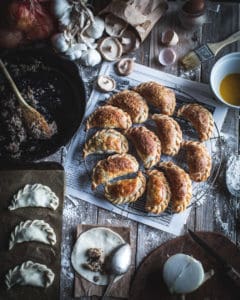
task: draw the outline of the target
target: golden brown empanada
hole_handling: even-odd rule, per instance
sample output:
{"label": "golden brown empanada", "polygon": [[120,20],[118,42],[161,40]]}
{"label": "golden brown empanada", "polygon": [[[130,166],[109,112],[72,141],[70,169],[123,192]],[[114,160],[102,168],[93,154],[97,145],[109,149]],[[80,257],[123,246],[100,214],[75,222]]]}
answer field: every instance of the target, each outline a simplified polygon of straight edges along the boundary
{"label": "golden brown empanada", "polygon": [[214,127],[214,122],[212,114],[205,108],[202,106],[198,104],[185,104],[187,105],[183,105],[178,111],[176,115],[181,116],[189,121],[193,126],[198,133],[200,141],[205,141],[209,139],[212,135]]}
{"label": "golden brown empanada", "polygon": [[172,199],[172,208],[174,212],[181,212],[185,210],[190,202],[192,195],[192,187],[191,180],[188,174],[181,168],[176,165],[172,162],[168,161],[170,162],[163,162],[158,165],[163,169],[169,183],[172,196],[171,201]]}
{"label": "golden brown empanada", "polygon": [[157,170],[152,170],[148,172],[149,177],[147,185],[147,190],[146,203],[145,207],[146,211],[156,214],[159,214],[164,211],[167,207],[171,197],[171,193],[169,185],[163,173]]}
{"label": "golden brown empanada", "polygon": [[143,126],[138,126],[140,127],[135,127],[131,128],[126,132],[127,136],[132,142],[134,145],[139,156],[143,162],[145,168],[150,168],[156,164],[160,159],[161,153],[161,144],[158,138],[154,133]]}
{"label": "golden brown empanada", "polygon": [[98,131],[85,143],[83,151],[83,157],[85,157],[90,154],[94,154],[98,153],[100,154],[105,153],[109,154],[116,153],[123,154],[121,153],[126,153],[128,150],[128,142],[126,138],[119,132],[113,129],[104,129],[99,131]]}
{"label": "golden brown empanada", "polygon": [[182,137],[182,132],[180,127],[178,123],[172,118],[166,115],[159,114],[155,114],[151,117],[155,122],[157,126],[157,133],[159,138],[161,142],[162,149],[162,153],[168,155],[174,156],[178,153],[181,145]]}
{"label": "golden brown empanada", "polygon": [[125,90],[116,94],[109,98],[110,99],[106,102],[110,105],[112,105],[121,108],[121,109],[129,114],[133,123],[141,123],[146,121],[148,117],[148,113],[149,109],[146,102],[142,97],[141,95],[136,92],[127,90]]}
{"label": "golden brown empanada", "polygon": [[126,129],[130,128],[132,124],[130,116],[125,112],[121,109],[110,105],[106,105],[98,108],[90,115],[87,121],[86,126],[86,130],[87,130],[94,127],[103,128],[115,128]]}
{"label": "golden brown empanada", "polygon": [[159,109],[162,114],[171,115],[173,114],[175,109],[176,103],[176,99],[174,91],[158,83],[154,82],[147,82],[141,84],[134,88],[135,91],[139,93],[142,97],[146,99],[147,103]]}
{"label": "golden brown empanada", "polygon": [[206,181],[209,176],[210,176],[212,163],[211,158],[206,147],[202,143],[194,141],[183,141],[182,146],[186,149],[187,153],[187,162],[189,170],[190,178],[195,181],[199,182],[204,181]]}
{"label": "golden brown empanada", "polygon": [[111,202],[115,204],[121,204],[125,203],[134,202],[139,198],[141,197],[145,190],[146,184],[146,180],[142,172],[138,172],[137,177],[136,177],[132,179],[127,179],[119,180],[115,182],[107,184],[105,187],[105,197]]}
{"label": "golden brown empanada", "polygon": [[116,155],[109,156],[107,159],[101,160],[97,163],[93,170],[92,181],[92,189],[95,189],[98,185],[103,184],[114,178],[132,173],[138,171],[139,165],[136,159],[132,155],[128,154],[114,154]]}

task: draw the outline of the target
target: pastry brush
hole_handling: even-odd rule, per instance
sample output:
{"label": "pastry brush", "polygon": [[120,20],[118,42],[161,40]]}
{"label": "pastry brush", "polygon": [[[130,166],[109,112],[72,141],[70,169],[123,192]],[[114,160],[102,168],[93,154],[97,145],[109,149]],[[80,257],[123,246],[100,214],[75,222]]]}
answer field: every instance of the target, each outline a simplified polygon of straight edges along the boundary
{"label": "pastry brush", "polygon": [[200,48],[193,50],[182,59],[181,62],[185,69],[188,70],[193,69],[197,67],[203,62],[207,61],[217,55],[218,52],[224,47],[236,41],[240,40],[240,31],[238,31],[230,36],[224,40],[216,43],[209,43],[200,47]]}

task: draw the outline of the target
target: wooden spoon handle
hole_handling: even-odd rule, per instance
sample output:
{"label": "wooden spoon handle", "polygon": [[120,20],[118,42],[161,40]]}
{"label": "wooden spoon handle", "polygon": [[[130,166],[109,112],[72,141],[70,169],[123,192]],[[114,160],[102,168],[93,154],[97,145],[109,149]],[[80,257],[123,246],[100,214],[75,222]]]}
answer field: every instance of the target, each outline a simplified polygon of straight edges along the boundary
{"label": "wooden spoon handle", "polygon": [[109,294],[108,296],[110,290],[111,290],[112,285],[116,277],[115,275],[111,275],[109,281],[109,282],[105,291],[104,290],[104,294],[102,296],[101,300],[106,300],[106,297],[109,296]]}
{"label": "wooden spoon handle", "polygon": [[2,60],[0,58],[0,67],[4,74],[11,86],[16,96],[20,103],[21,104],[28,107],[29,108],[31,108],[31,106],[26,103],[26,102],[22,96],[16,85],[8,71],[5,66]]}

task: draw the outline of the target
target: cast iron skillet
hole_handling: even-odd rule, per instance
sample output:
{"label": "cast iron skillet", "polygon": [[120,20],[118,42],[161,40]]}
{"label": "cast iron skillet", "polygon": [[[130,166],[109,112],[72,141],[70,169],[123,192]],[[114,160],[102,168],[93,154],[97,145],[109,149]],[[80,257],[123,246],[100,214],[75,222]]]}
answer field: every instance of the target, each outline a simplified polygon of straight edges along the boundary
{"label": "cast iron skillet", "polygon": [[[0,162],[8,160],[32,161],[41,159],[50,155],[57,151],[61,146],[68,143],[80,125],[84,113],[85,105],[85,90],[83,82],[79,74],[77,66],[73,63],[58,56],[48,49],[40,49],[36,50],[25,50],[11,51],[1,55],[16,83],[20,90],[29,86],[35,90],[39,89],[40,93],[36,97],[40,104],[37,109],[50,121],[55,120],[58,128],[58,133],[49,140],[29,140],[21,146],[21,154],[17,159],[13,159],[5,149],[3,144],[0,143]],[[0,109],[2,109],[3,101],[7,101],[8,97],[12,92],[7,82],[2,73],[0,73],[0,88],[3,84],[5,88],[4,92],[0,91]],[[12,66],[21,64],[28,66],[27,71],[15,72]],[[36,59],[41,62],[41,66],[37,67],[34,71],[29,70],[29,66],[36,65]],[[0,134],[4,135],[4,124],[0,117]]]}

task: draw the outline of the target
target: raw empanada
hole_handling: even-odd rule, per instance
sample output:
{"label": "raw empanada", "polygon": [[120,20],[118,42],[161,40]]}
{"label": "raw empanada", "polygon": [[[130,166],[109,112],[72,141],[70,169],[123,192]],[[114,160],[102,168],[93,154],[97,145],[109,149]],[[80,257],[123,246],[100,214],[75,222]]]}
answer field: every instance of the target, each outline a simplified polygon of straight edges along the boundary
{"label": "raw empanada", "polygon": [[174,212],[181,212],[185,210],[190,202],[192,195],[192,187],[191,180],[188,174],[181,168],[176,165],[172,162],[168,161],[170,162],[163,162],[158,165],[163,169],[169,183],[172,196],[171,201],[172,199],[172,208]]}
{"label": "raw empanada", "polygon": [[131,141],[134,145],[139,156],[143,162],[145,168],[150,168],[156,164],[160,159],[161,153],[161,144],[158,138],[154,133],[143,126],[138,126],[140,127],[135,127],[131,128],[126,132],[127,136]]}
{"label": "raw empanada", "polygon": [[45,288],[49,287],[53,282],[54,280],[55,274],[45,265],[37,263],[35,263],[31,261],[27,261],[17,266],[13,269],[10,269],[6,275],[5,278],[5,283],[8,289],[9,289],[15,285],[26,286],[33,286]]}
{"label": "raw empanada", "polygon": [[121,153],[126,153],[128,150],[128,142],[126,138],[119,132],[113,129],[104,129],[100,131],[98,131],[85,143],[83,151],[83,157],[85,157],[91,154],[95,154],[98,153],[100,154],[105,153],[109,154],[116,153],[123,154]]}
{"label": "raw empanada", "polygon": [[14,195],[11,203],[9,207],[7,208],[10,210],[14,210],[19,208],[28,207],[43,207],[50,208],[54,210],[56,210],[59,204],[59,200],[55,193],[47,186],[40,184],[35,184],[31,185],[29,184],[24,187],[24,188],[20,190]]}
{"label": "raw empanada", "polygon": [[36,241],[51,245],[55,245],[56,243],[56,235],[52,227],[47,223],[43,220],[26,220],[28,221],[23,222],[25,221],[20,222],[20,224],[16,226],[10,236],[9,246],[9,250],[13,248],[15,244],[19,243],[32,241]]}
{"label": "raw empanada", "polygon": [[109,98],[110,99],[106,102],[110,105],[112,105],[121,108],[121,109],[129,114],[133,123],[141,123],[146,121],[148,117],[148,113],[149,109],[146,102],[142,97],[141,95],[136,92],[127,90],[125,90],[116,94]]}
{"label": "raw empanada", "polygon": [[193,126],[198,133],[200,141],[205,141],[209,139],[212,135],[214,127],[214,122],[212,114],[205,108],[202,106],[198,104],[188,104],[184,105],[178,110],[177,115],[182,117],[188,120]]}
{"label": "raw empanada", "polygon": [[146,211],[156,214],[159,214],[164,211],[167,207],[171,197],[171,193],[169,185],[163,173],[157,170],[153,170],[148,172],[148,177],[149,175],[147,186],[147,190],[146,203],[145,207]]}
{"label": "raw empanada", "polygon": [[145,190],[146,184],[146,180],[142,172],[138,172],[138,176],[132,179],[125,179],[110,183],[105,186],[105,197],[111,202],[115,204],[121,204],[125,203],[134,202],[139,198],[141,197]]}
{"label": "raw empanada", "polygon": [[121,109],[117,107],[109,105],[105,105],[96,109],[89,117],[86,124],[86,130],[96,127],[99,128],[112,128],[127,129],[131,127],[132,123],[131,119],[128,113],[125,112]]}
{"label": "raw empanada", "polygon": [[109,156],[107,159],[101,160],[97,163],[93,170],[92,181],[92,189],[95,189],[98,185],[103,184],[114,178],[132,173],[138,171],[139,165],[136,159],[132,155],[128,154],[114,154],[116,155]]}
{"label": "raw empanada", "polygon": [[159,114],[155,114],[151,117],[155,122],[157,126],[157,133],[159,138],[161,142],[162,149],[162,153],[168,155],[174,156],[178,153],[181,145],[182,137],[182,132],[180,127],[178,123],[172,118],[166,115]]}
{"label": "raw empanada", "polygon": [[139,93],[142,97],[146,99],[147,103],[159,109],[162,114],[171,115],[173,114],[175,109],[176,103],[176,99],[174,91],[156,82],[147,82],[141,84],[134,88],[135,91]]}
{"label": "raw empanada", "polygon": [[209,176],[210,176],[212,163],[211,158],[206,147],[202,143],[194,141],[183,141],[182,146],[186,149],[187,153],[187,162],[189,170],[190,178],[195,181],[199,182],[204,181],[206,181]]}

